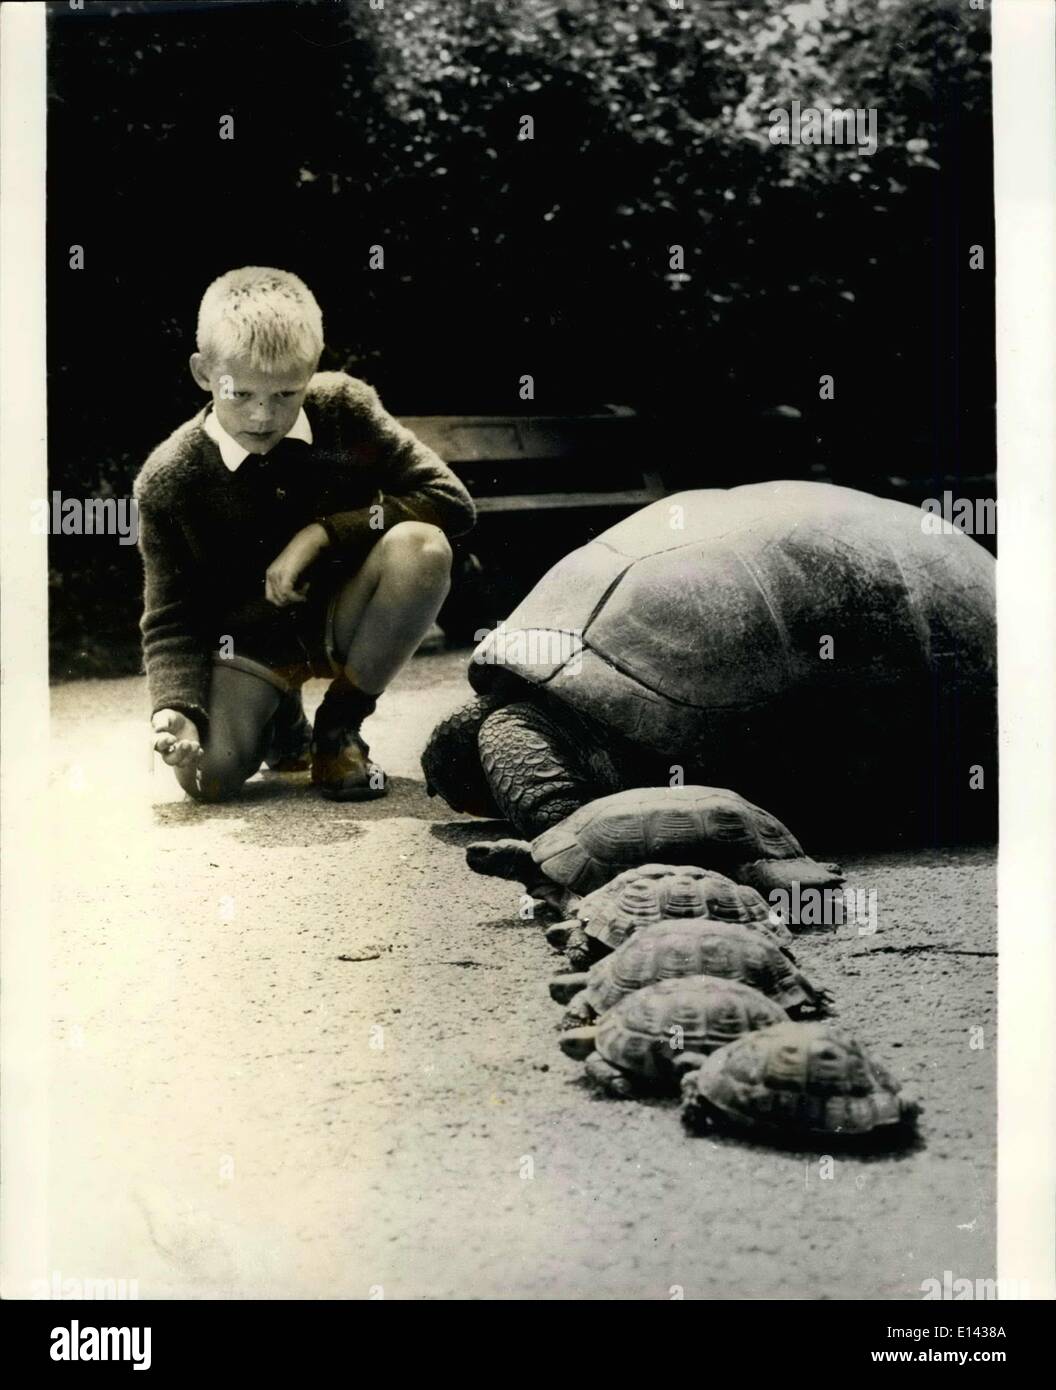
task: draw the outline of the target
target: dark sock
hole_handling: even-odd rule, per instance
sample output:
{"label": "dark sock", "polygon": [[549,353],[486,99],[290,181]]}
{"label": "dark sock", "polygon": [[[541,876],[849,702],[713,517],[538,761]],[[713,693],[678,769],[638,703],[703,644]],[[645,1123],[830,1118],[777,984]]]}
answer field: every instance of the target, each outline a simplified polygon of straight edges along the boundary
{"label": "dark sock", "polygon": [[333,711],[344,726],[358,729],[362,722],[374,712],[378,697],[361,690],[343,672],[333,680],[325,695],[323,704]]}

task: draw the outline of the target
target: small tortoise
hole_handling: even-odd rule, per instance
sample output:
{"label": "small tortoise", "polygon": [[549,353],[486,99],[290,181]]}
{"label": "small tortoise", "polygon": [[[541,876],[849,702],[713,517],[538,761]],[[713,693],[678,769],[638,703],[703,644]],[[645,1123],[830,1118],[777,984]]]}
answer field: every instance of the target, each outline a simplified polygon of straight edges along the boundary
{"label": "small tortoise", "polygon": [[805,1008],[818,1013],[828,1012],[831,999],[827,991],[816,988],[763,932],[750,930],[737,923],[696,920],[667,921],[643,928],[584,973],[559,975],[550,982],[551,998],[560,1003],[572,1003],[563,1021],[562,1027],[578,1026],[609,1010],[626,996],[657,981],[698,975],[740,981],[774,1000],[794,1018]]}
{"label": "small tortoise", "polygon": [[900,1137],[908,1132],[921,1107],[900,1095],[899,1083],[870,1058],[858,1041],[824,1022],[790,1022],[741,1039],[707,1060],[701,1069],[683,1079],[683,1117],[689,1129],[704,1129],[710,1122],[718,1127],[757,1132],[763,1136],[854,1140]]}
{"label": "small tortoise", "polygon": [[585,806],[529,843],[510,839],[470,844],[466,860],[476,872],[523,881],[528,892],[558,908],[574,905],[573,894],[586,894],[604,885],[625,868],[660,859],[681,859],[719,871],[766,894],[775,889],[830,886],[844,881],[838,865],[819,863],[805,855],[800,843],[780,821],[732,791],[710,786],[639,787],[603,797]]}
{"label": "small tortoise", "polygon": [[630,993],[600,1018],[596,1026],[574,1028],[560,1035],[560,1047],[567,1056],[585,1061],[588,1078],[617,1097],[631,1096],[641,1083],[670,1090],[683,1072],[702,1065],[708,1054],[749,1032],[789,1021],[787,1011],[758,991],[740,982],[703,976],[662,980]]}
{"label": "small tortoise", "polygon": [[785,950],[793,935],[780,917],[771,915],[766,902],[754,888],[737,884],[723,875],[693,866],[649,864],[626,870],[579,902],[572,919],[551,925],[545,933],[549,944],[564,952],[574,970],[583,970],[621,944],[637,931],[666,919],[706,919],[740,923],[747,927],[768,932]]}

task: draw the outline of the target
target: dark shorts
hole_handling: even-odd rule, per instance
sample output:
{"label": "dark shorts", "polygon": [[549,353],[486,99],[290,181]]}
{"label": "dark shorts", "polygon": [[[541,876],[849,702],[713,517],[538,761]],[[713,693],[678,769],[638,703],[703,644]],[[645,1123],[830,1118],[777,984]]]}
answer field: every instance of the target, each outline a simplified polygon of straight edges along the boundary
{"label": "dark shorts", "polygon": [[305,681],[315,677],[329,678],[343,669],[335,647],[334,614],[339,587],[313,586],[305,602],[284,608],[275,607],[262,596],[244,602],[227,614],[213,647],[214,664],[244,671],[268,682],[284,693],[298,690]]}

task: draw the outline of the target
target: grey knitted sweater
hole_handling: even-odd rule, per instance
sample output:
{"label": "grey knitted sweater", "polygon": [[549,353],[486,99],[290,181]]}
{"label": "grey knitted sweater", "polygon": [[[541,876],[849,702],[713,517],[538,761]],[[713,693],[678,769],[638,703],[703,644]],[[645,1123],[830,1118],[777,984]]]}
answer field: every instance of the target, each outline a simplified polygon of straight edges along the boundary
{"label": "grey knitted sweater", "polygon": [[284,440],[262,463],[251,456],[233,473],[224,466],[218,446],[203,429],[208,406],[180,427],[151,453],[136,479],[133,491],[139,506],[139,544],[145,571],[144,613],[140,623],[152,709],[173,708],[189,715],[205,735],[212,658],[223,615],[244,599],[262,593],[266,569],[295,533],[315,520],[323,524],[331,540],[331,552],[353,573],[385,530],[404,520],[428,521],[455,538],[472,528],[475,508],[465,488],[440,457],[385,411],[374,388],[339,371],[314,374],[303,404],[314,434],[312,447]]}

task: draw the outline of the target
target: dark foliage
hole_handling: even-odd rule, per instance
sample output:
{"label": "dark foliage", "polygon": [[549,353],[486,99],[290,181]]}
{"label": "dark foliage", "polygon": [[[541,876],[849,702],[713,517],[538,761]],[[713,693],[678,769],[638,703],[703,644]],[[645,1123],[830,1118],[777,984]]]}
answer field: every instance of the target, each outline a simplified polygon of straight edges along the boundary
{"label": "dark foliage", "polygon": [[[277,264],[298,271],[315,289],[327,317],[328,365],[368,377],[396,413],[578,412],[619,400],[650,417],[659,467],[689,486],[811,473],[880,490],[901,474],[921,496],[993,469],[992,180],[987,16],[961,3],[885,0],[669,4],[669,0],[396,0],[335,3],[89,4],[83,10],[51,9],[48,197],[50,485],[68,495],[124,494],[149,448],[201,404],[186,369],[198,299],[211,277],[239,263]],[[134,643],[140,583],[137,555],[113,539],[52,538],[52,632],[56,671],[120,669]],[[879,149],[772,145],[769,111],[792,103],[877,108]],[[517,398],[522,373],[536,380],[531,407]],[[819,400],[820,374],[835,377],[835,399]],[[983,246],[986,270],[969,271],[970,246]],[[70,246],[84,246],[85,269],[69,269]],[[384,247],[384,271],[367,268],[373,245]],[[234,117],[234,140],[219,139],[221,117]],[[534,140],[518,139],[524,115],[534,120]],[[673,245],[684,247],[684,270],[671,269]]]}

